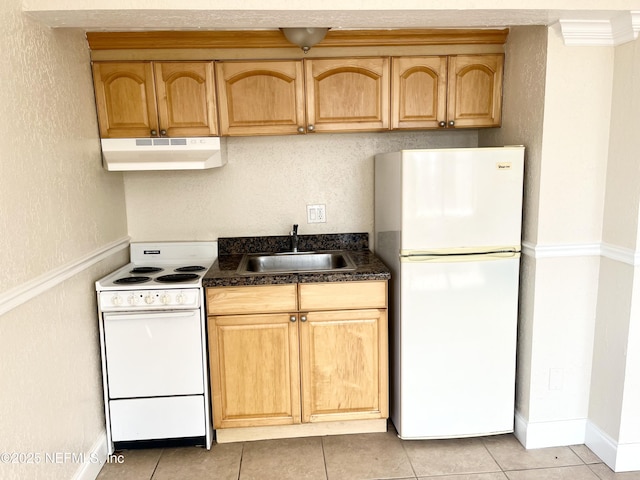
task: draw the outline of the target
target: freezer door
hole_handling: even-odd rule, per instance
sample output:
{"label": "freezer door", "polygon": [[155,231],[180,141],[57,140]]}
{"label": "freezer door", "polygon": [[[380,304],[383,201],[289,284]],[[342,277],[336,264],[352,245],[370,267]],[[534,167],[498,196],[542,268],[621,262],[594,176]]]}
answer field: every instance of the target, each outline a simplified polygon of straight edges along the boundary
{"label": "freezer door", "polygon": [[432,150],[411,150],[402,152],[402,229],[401,250],[479,247],[520,244],[523,182],[524,147],[499,147],[495,148],[471,148]]}
{"label": "freezer door", "polygon": [[492,261],[450,262],[402,262],[401,267],[401,307],[399,351],[400,357],[399,367],[400,389],[394,393],[395,403],[399,406],[394,423],[401,438],[439,438],[473,436],[513,431],[519,258],[505,258]]}

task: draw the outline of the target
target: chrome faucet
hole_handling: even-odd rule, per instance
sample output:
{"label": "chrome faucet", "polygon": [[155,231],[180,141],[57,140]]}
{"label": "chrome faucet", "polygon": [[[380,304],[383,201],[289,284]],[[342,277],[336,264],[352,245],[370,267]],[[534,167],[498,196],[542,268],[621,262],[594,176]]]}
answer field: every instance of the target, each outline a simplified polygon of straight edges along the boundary
{"label": "chrome faucet", "polygon": [[292,231],[290,232],[291,240],[291,246],[292,252],[297,253],[298,251],[298,224],[294,224],[293,227]]}

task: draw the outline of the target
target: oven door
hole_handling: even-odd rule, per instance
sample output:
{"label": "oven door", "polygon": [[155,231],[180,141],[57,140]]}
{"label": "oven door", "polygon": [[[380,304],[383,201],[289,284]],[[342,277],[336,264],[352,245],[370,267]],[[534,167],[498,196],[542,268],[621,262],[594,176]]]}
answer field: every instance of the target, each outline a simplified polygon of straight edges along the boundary
{"label": "oven door", "polygon": [[174,311],[132,313],[103,313],[104,337],[109,399],[204,394],[203,358],[200,318],[200,310]]}

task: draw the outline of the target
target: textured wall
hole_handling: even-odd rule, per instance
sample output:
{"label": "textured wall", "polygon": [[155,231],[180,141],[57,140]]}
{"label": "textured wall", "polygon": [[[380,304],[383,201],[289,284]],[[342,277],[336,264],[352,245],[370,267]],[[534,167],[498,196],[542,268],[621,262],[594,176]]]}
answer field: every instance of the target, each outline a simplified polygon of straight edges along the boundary
{"label": "textured wall", "polygon": [[[289,233],[292,224],[299,223],[299,233],[373,232],[373,156],[378,153],[411,148],[430,148],[477,145],[477,132],[473,130],[450,132],[393,132],[369,134],[315,134],[300,136],[228,138],[228,164],[219,169],[191,172],[126,172],[125,181],[129,233],[134,241],[159,240],[209,240],[224,236],[263,235],[281,235]],[[326,204],[327,223],[306,224],[306,204]]]}
{"label": "textured wall", "polygon": [[3,46],[0,73],[0,160],[0,263],[3,267],[0,285],[1,292],[68,262],[126,234],[121,175],[106,172],[102,169],[87,45],[81,32],[52,31],[33,22],[20,13],[20,0],[4,1],[0,18],[0,42]]}
{"label": "textured wall", "polygon": [[[20,12],[21,0],[5,0],[0,8],[0,112],[0,278],[0,294],[82,259],[127,235],[122,175],[105,173],[101,166],[87,45],[81,32],[53,31],[31,21]],[[80,454],[88,452],[104,430],[97,319],[93,281],[126,261],[127,251],[122,251],[0,316],[0,452],[33,453],[67,453]],[[0,479],[68,479],[83,466],[81,462],[43,463],[39,465],[0,464]]]}

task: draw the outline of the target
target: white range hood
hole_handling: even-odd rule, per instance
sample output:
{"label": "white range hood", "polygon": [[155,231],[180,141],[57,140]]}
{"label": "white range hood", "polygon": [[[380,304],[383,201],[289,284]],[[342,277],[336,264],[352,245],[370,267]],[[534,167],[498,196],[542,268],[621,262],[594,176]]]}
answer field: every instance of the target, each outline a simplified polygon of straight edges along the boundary
{"label": "white range hood", "polygon": [[188,137],[186,138],[132,138],[102,139],[101,143],[104,163],[104,167],[110,171],[165,170],[183,170],[206,169],[223,166],[227,162],[226,151],[226,140],[218,137]]}

